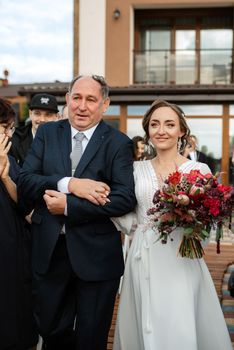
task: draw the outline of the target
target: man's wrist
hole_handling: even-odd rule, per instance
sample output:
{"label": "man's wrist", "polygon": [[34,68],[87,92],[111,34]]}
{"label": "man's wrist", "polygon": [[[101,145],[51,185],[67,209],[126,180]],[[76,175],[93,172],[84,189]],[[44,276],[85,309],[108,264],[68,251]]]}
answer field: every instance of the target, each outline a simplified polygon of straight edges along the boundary
{"label": "man's wrist", "polygon": [[73,190],[75,185],[75,182],[76,184],[78,179],[72,177],[69,181],[68,184],[68,191],[71,193],[73,193]]}

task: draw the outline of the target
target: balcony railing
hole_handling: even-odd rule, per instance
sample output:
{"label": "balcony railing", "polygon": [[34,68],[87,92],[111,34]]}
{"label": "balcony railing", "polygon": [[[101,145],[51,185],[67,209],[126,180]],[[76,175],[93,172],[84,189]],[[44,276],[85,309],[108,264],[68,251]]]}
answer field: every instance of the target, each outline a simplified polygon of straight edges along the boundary
{"label": "balcony railing", "polygon": [[233,49],[201,49],[199,50],[156,50],[134,51],[134,83],[139,84],[192,84],[229,84],[233,83]]}

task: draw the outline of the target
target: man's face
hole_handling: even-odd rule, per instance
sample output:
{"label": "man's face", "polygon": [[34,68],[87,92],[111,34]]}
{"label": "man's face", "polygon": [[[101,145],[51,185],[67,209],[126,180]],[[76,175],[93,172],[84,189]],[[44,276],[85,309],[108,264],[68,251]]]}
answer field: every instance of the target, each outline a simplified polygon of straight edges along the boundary
{"label": "man's face", "polygon": [[50,121],[54,121],[58,120],[58,114],[52,111],[39,109],[34,109],[29,111],[29,115],[32,122],[32,129],[34,134],[35,134],[39,125]]}
{"label": "man's face", "polygon": [[107,109],[109,105],[109,98],[103,99],[101,92],[101,87],[99,83],[90,77],[83,77],[76,81],[72,88],[71,92],[67,93],[66,97],[66,101],[68,108],[68,112],[70,124],[79,131],[83,131],[89,129],[98,123],[102,118],[103,114]]}

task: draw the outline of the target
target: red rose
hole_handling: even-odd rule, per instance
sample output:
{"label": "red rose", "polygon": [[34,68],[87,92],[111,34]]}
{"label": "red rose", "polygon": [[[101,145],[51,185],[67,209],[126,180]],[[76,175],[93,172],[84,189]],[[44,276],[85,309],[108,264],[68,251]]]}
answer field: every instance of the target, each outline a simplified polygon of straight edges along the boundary
{"label": "red rose", "polygon": [[175,185],[179,183],[181,179],[181,175],[182,176],[180,172],[177,171],[169,175],[168,180],[169,183]]}
{"label": "red rose", "polygon": [[197,182],[197,180],[202,179],[204,179],[204,175],[199,172],[201,171],[197,170],[191,170],[190,173],[186,174],[184,174],[186,177],[188,182],[193,184]]}
{"label": "red rose", "polygon": [[220,192],[224,193],[225,192],[231,192],[231,186],[227,186],[220,184],[218,184],[217,188]]}

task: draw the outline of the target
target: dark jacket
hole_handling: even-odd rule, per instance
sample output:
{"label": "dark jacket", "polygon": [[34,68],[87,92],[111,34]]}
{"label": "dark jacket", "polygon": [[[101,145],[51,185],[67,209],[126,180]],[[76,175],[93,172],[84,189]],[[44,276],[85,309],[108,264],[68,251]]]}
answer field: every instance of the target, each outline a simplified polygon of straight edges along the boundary
{"label": "dark jacket", "polygon": [[[0,181],[0,221],[1,225],[0,234],[0,308],[0,337],[1,341],[0,350],[10,349],[19,350],[24,350],[29,348],[36,344],[38,338],[35,329],[32,312],[31,269],[31,237],[24,220],[19,213],[17,209],[17,205],[9,196],[1,180]],[[20,170],[13,158],[9,156],[10,166],[9,173],[13,181],[17,183],[17,177]]]}
{"label": "dark jacket", "polygon": [[[216,172],[215,159],[211,158],[213,157],[208,156],[204,153],[197,150],[196,151],[196,161],[199,162],[204,163],[208,165],[210,169],[213,174]],[[187,158],[190,159],[192,158],[188,155]]]}
{"label": "dark jacket", "polygon": [[27,125],[23,126],[17,127],[12,137],[11,142],[12,140],[12,145],[10,150],[9,152],[14,158],[21,168],[22,166],[27,154],[33,140],[32,131],[32,124],[30,121]]}
{"label": "dark jacket", "polygon": [[136,202],[134,191],[132,143],[127,136],[109,126],[105,122],[101,121],[95,130],[83,154],[74,174],[75,177],[102,181],[110,185],[111,191],[109,198],[111,202],[103,206],[93,204],[87,200],[75,196],[71,194],[67,194],[67,216],[61,215],[52,215],[48,210],[43,199],[43,195],[46,189],[57,190],[57,182],[67,176],[71,176],[71,129],[68,120],[62,120],[55,123],[48,123],[39,127],[34,141],[23,166],[19,179],[19,201],[23,201],[23,206],[29,209],[35,208],[32,218],[33,256],[33,269],[41,274],[47,271],[54,248],[62,228],[65,223],[68,254],[74,271],[82,279],[88,281],[98,281],[116,279],[122,275],[124,267],[120,234],[109,217],[121,216],[134,209]]}

